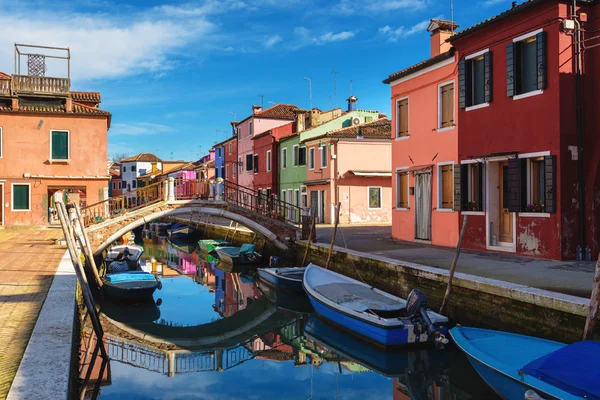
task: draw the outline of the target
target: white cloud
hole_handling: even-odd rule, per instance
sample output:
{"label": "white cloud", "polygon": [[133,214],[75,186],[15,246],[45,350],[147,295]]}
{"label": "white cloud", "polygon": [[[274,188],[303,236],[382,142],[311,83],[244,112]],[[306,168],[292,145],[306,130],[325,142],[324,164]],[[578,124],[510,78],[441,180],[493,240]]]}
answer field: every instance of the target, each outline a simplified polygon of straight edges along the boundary
{"label": "white cloud", "polygon": [[129,124],[123,123],[113,123],[109,133],[113,136],[134,136],[147,135],[166,134],[174,132],[174,129],[170,126],[159,124],[144,122],[138,122]]}
{"label": "white cloud", "polygon": [[250,7],[245,2],[237,0],[228,0],[224,1],[214,0],[207,0],[202,5],[190,4],[185,4],[180,6],[164,5],[155,7],[154,10],[168,17],[184,18],[204,16],[215,14],[219,14],[232,11],[245,9]]}
{"label": "white cloud", "polygon": [[271,47],[276,44],[282,41],[282,40],[281,36],[277,35],[275,35],[270,37],[265,40],[264,45],[266,47]]}
{"label": "white cloud", "polygon": [[508,0],[487,0],[483,2],[483,4],[486,8],[487,7],[503,3],[508,2]]}
{"label": "white cloud", "polygon": [[356,33],[349,31],[342,31],[337,33],[331,32],[327,32],[323,34],[319,35],[313,35],[310,30],[304,27],[295,27],[294,32],[301,42],[295,47],[298,48],[310,44],[322,45],[333,42],[345,41],[354,37]]}
{"label": "white cloud", "polygon": [[430,0],[341,0],[339,4],[334,8],[344,14],[361,14],[366,11],[371,12],[379,12],[377,13],[403,10],[420,10],[425,8]]}
{"label": "white cloud", "polygon": [[407,28],[402,26],[396,29],[391,28],[389,25],[379,28],[380,33],[387,36],[389,41],[395,42],[401,39],[406,38],[415,34],[425,32],[431,21],[427,20],[426,21],[422,21],[412,26]]}

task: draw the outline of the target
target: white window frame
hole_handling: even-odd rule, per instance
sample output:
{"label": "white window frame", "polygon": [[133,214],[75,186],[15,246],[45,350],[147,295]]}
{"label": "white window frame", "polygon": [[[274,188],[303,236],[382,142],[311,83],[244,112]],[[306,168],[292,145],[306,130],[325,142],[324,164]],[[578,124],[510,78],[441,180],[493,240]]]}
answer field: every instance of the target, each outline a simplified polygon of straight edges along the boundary
{"label": "white window frame", "polygon": [[[383,190],[382,186],[368,186],[367,195],[367,209],[372,210],[381,210],[383,207]],[[370,190],[373,189],[379,189],[380,205],[380,207],[371,207],[370,204]]]}
{"label": "white window frame", "polygon": [[[479,57],[490,51],[488,47],[486,49],[470,54],[464,58],[466,61],[474,59]],[[485,102],[472,106],[467,107],[466,106],[465,111],[470,111],[475,110],[481,108],[488,107],[491,103],[483,101]],[[472,80],[473,78],[471,75],[470,79]]]}
{"label": "white window frame", "polygon": [[232,143],[229,143],[228,150],[229,155],[233,154],[232,153]]}
{"label": "white window frame", "polygon": [[[395,133],[394,138],[395,136],[395,140],[405,140],[409,138],[410,138],[410,101],[409,96],[406,96],[396,99],[395,104],[395,125],[394,129]],[[407,117],[408,135],[400,137],[399,134],[398,130],[399,124],[398,103],[403,100],[408,100],[407,115]]]}
{"label": "white window frame", "polygon": [[[14,212],[31,212],[31,205],[32,207],[31,200],[32,193],[31,190],[31,183],[11,183],[11,211]],[[29,197],[28,202],[28,209],[14,209],[14,188],[15,184],[17,186],[28,186],[29,188],[28,193]]]}
{"label": "white window frame", "polygon": [[116,182],[112,182],[112,190],[116,190],[117,184]]}
{"label": "white window frame", "polygon": [[293,145],[292,152],[292,167],[296,167],[300,164],[298,162],[299,160],[299,145]]}
{"label": "white window frame", "polygon": [[[315,147],[310,147],[309,150],[309,157],[308,164],[309,170],[314,170],[316,162],[315,161]],[[312,168],[311,166],[312,163]]]}
{"label": "white window frame", "polygon": [[287,168],[287,149],[285,146],[281,151],[281,160],[280,165],[282,170]]}
{"label": "white window frame", "polygon": [[271,172],[271,150],[268,150],[266,153],[266,161],[265,159],[266,165],[266,172]]}
{"label": "white window frame", "polygon": [[[50,130],[50,136],[49,145],[50,143],[49,152],[49,161],[53,163],[58,163],[62,162],[65,163],[69,163],[71,159],[71,137],[70,130],[62,129],[52,129],[54,130]],[[52,156],[52,140],[53,132],[67,132],[67,144],[68,148],[67,155],[67,159],[53,159]]]}
{"label": "white window frame", "polygon": [[300,200],[303,205],[299,206],[303,208],[308,208],[308,193],[307,186],[305,185],[301,185],[300,190]]}
{"label": "white window frame", "polygon": [[328,162],[325,152],[327,152],[326,147],[327,149],[327,145],[326,144],[322,144],[320,148],[320,156],[321,160],[320,167],[321,169],[329,167],[328,166]]}
{"label": "white window frame", "polygon": [[[544,32],[543,28],[541,28],[536,30],[517,37],[513,39],[513,43],[520,42],[528,39],[537,35],[538,34]],[[538,95],[542,94],[544,92],[542,89],[538,89],[532,91],[516,95],[513,96],[513,100],[517,100]],[[547,42],[546,45],[547,47]]]}
{"label": "white window frame", "polygon": [[[406,211],[410,210],[410,175],[407,171],[409,167],[407,166],[404,166],[396,168],[396,200],[394,208],[396,210],[402,211]],[[407,185],[408,191],[407,189],[408,197],[407,202],[407,206],[406,208],[400,207],[398,207],[398,199],[400,195],[400,190],[399,173],[406,173],[408,174]]]}
{"label": "white window frame", "polygon": [[455,105],[456,101],[453,101],[453,120],[455,121],[454,125],[447,127],[441,128],[442,120],[442,96],[441,91],[442,87],[453,83],[453,90],[457,89],[456,88],[455,80],[453,79],[448,81],[438,84],[438,115],[437,132],[443,132],[451,130],[456,127],[456,109]]}
{"label": "white window frame", "polygon": [[119,181],[117,187],[119,188],[116,190],[122,190],[122,181]]}
{"label": "white window frame", "polygon": [[[436,212],[454,212],[454,208],[442,208],[442,203],[443,195],[441,197],[443,184],[441,171],[441,167],[449,165],[452,165],[452,173],[454,173],[454,161],[448,161],[442,162],[437,163],[437,203]],[[452,178],[452,196],[454,196],[454,182]]]}

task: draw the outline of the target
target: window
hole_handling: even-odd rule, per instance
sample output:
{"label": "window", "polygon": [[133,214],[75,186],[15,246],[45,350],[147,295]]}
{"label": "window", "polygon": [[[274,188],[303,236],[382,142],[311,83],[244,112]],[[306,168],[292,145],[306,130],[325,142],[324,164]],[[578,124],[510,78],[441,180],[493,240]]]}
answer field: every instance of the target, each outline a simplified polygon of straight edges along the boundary
{"label": "window", "polygon": [[286,198],[286,190],[282,190],[281,193],[281,201],[285,202]]}
{"label": "window", "polygon": [[526,211],[542,211],[545,203],[545,170],[544,157],[528,158],[529,164],[529,183],[528,187]]}
{"label": "window", "polygon": [[447,165],[439,165],[439,188],[438,199],[439,201],[438,208],[443,209],[453,209],[453,167],[452,163]]}
{"label": "window", "polygon": [[547,71],[546,60],[546,36],[544,30],[540,30],[514,39],[507,47],[507,95],[511,97],[539,91],[546,88],[546,75]]}
{"label": "window", "polygon": [[218,150],[218,157],[222,157],[222,147],[219,147]]}
{"label": "window", "polygon": [[299,147],[298,145],[294,145],[293,148],[292,162],[292,166],[296,166],[298,165],[299,153]]}
{"label": "window", "polygon": [[238,172],[241,173],[242,171],[242,167],[243,163],[242,162],[242,158],[240,157],[238,157]]}
{"label": "window", "polygon": [[294,205],[299,206],[300,206],[300,191],[297,189],[295,189],[294,192]]}
{"label": "window", "polygon": [[132,182],[132,187],[134,190],[137,186],[137,182],[138,181],[134,180]]}
{"label": "window", "polygon": [[131,168],[131,172],[136,172],[136,165],[132,165]]}
{"label": "window", "polygon": [[369,209],[380,209],[382,201],[381,196],[382,187],[369,187],[368,190],[369,199],[367,200],[369,201],[368,206]]}
{"label": "window", "polygon": [[251,122],[249,122],[248,126],[249,132],[249,136],[252,136],[253,134],[253,123]]}
{"label": "window", "polygon": [[227,164],[225,167],[225,179],[229,179],[229,167]]}
{"label": "window", "polygon": [[256,153],[254,156],[253,165],[254,173],[258,173],[258,156]]}
{"label": "window", "polygon": [[303,185],[302,187],[301,185],[301,207],[306,209],[308,206],[308,197],[307,186]]}
{"label": "window", "polygon": [[118,184],[118,190],[121,190],[122,188],[122,182],[119,181]]}
{"label": "window", "polygon": [[298,165],[302,166],[306,166],[306,147],[300,147],[299,150]]}
{"label": "window", "polygon": [[487,104],[492,101],[492,54],[488,49],[466,56],[465,60],[459,61],[459,108],[464,108]]}
{"label": "window", "polygon": [[116,190],[116,182],[112,182],[112,190]]}
{"label": "window", "polygon": [[407,98],[397,100],[396,105],[396,137],[405,137],[409,136],[408,111],[408,98]]}
{"label": "window", "polygon": [[228,152],[230,156],[232,153],[232,143],[229,143],[229,147],[228,145],[229,149],[228,149],[229,151]]}
{"label": "window", "polygon": [[271,152],[269,149],[266,153],[266,171],[269,172],[271,171]]}
{"label": "window", "polygon": [[123,165],[122,172],[126,172],[127,170],[127,168],[128,167],[124,166]]}
{"label": "window", "polygon": [[371,116],[365,116],[365,123],[368,123],[373,121],[373,117]]}
{"label": "window", "polygon": [[315,148],[310,148],[309,151],[309,169],[314,169],[315,167]]}
{"label": "window", "polygon": [[439,121],[438,128],[449,128],[454,126],[454,82],[442,85],[439,86]]}
{"label": "window", "polygon": [[69,131],[51,131],[51,160],[65,161],[69,160],[70,156],[69,141]]}
{"label": "window", "polygon": [[287,167],[287,148],[283,148],[282,150],[281,161],[281,168],[284,169]]}
{"label": "window", "polygon": [[246,157],[246,171],[252,171],[253,169],[253,155],[251,154],[247,154]]}
{"label": "window", "polygon": [[12,184],[12,211],[30,211],[30,184]]}
{"label": "window", "polygon": [[321,152],[321,168],[326,168],[328,164],[327,153],[327,147],[326,145],[322,145],[320,148]]}
{"label": "window", "polygon": [[397,172],[396,181],[396,194],[397,200],[396,207],[400,209],[409,209],[409,176],[408,172]]}

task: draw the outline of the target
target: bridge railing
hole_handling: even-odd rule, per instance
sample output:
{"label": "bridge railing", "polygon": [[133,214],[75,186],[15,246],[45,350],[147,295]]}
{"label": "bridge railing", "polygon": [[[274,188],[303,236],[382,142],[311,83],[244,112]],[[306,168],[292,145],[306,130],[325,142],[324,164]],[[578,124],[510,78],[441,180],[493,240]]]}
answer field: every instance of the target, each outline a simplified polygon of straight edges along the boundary
{"label": "bridge railing", "polygon": [[138,188],[130,192],[117,196],[89,205],[82,209],[82,213],[84,218],[84,223],[86,227],[123,214],[129,211],[135,210],[164,200],[164,182],[158,182],[144,187]]}

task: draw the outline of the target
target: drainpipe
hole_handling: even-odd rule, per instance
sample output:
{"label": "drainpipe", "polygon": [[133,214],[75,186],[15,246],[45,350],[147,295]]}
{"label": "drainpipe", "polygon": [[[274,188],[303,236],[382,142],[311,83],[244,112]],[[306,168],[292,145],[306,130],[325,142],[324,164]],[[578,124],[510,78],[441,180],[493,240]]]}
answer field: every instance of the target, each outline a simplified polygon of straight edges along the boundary
{"label": "drainpipe", "polygon": [[582,114],[581,81],[581,27],[576,14],[576,6],[577,0],[573,0],[573,20],[575,24],[575,34],[573,37],[575,49],[576,91],[576,118],[577,136],[578,154],[577,163],[579,194],[578,198],[579,202],[580,244],[581,248],[585,249],[585,219],[584,188],[583,165],[583,137]]}

